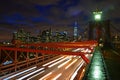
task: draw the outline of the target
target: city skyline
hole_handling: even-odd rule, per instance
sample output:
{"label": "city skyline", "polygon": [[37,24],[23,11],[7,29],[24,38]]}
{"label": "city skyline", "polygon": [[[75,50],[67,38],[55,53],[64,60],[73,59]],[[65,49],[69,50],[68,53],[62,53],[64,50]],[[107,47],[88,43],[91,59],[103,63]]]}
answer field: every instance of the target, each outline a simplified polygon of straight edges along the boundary
{"label": "city skyline", "polygon": [[[38,0],[33,0],[35,1],[30,0],[22,1],[24,0],[19,1],[13,0],[2,0],[0,4],[0,40],[5,40],[10,39],[13,32],[19,30],[17,29],[23,28],[27,31],[32,32],[33,35],[35,35],[39,32],[37,31],[40,30],[48,29],[48,27],[43,27],[46,26],[53,25],[57,26],[52,28],[57,29],[57,28],[61,29],[66,30],[70,32],[72,31],[71,28],[73,29],[74,23],[76,21],[78,21],[78,24],[81,29],[78,30],[84,29],[82,28],[87,25],[89,21],[93,20],[92,12],[96,10],[97,8],[103,11],[103,19],[110,19],[114,25],[118,28],[119,28],[120,17],[119,13],[120,14],[119,10],[120,10],[119,6],[120,2],[119,0],[114,1],[112,0],[91,0],[93,1],[85,0],[45,0],[46,1]],[[65,29],[63,26],[63,25],[68,27]],[[61,27],[58,27],[58,25],[60,26],[61,24]]]}

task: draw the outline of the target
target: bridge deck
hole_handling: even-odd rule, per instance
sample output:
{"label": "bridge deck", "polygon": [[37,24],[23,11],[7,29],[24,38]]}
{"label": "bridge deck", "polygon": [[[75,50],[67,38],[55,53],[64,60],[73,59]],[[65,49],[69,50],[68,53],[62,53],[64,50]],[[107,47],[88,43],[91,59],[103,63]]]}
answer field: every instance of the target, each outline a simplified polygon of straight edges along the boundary
{"label": "bridge deck", "polygon": [[[22,44],[7,46],[0,46],[0,75],[5,73],[6,71],[6,74],[11,72],[16,71],[24,67],[28,67],[30,65],[36,65],[40,62],[42,62],[48,58],[45,58],[44,55],[48,54],[52,55],[56,55],[60,54],[65,55],[76,55],[81,56],[82,59],[87,63],[89,63],[89,59],[84,55],[87,54],[88,54],[92,52],[95,46],[97,46],[98,43],[95,41],[84,41],[82,42],[69,42],[63,43],[65,42],[57,43],[41,43],[35,44],[37,43],[31,44]],[[71,50],[74,49],[78,49],[80,48],[84,48],[84,50],[79,50],[78,52],[74,51]],[[82,52],[83,51],[85,52]]]}

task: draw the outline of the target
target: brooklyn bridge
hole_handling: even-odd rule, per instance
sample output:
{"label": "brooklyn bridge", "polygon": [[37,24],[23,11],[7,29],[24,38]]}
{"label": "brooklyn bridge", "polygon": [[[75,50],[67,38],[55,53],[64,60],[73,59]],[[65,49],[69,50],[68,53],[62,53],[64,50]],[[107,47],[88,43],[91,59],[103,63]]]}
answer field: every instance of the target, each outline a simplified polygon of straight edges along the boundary
{"label": "brooklyn bridge", "polygon": [[[113,36],[112,35],[110,30],[114,28],[116,31],[117,29],[111,24],[110,20],[104,20],[106,21],[90,22],[89,23],[89,28],[87,31],[87,35],[86,39],[82,40],[76,35],[76,31],[75,29],[75,34],[73,39],[69,40],[65,38],[65,33],[63,36],[62,34],[62,39],[60,38],[53,42],[51,42],[50,31],[47,31],[42,34],[48,37],[46,38],[42,37],[42,41],[44,42],[29,42],[31,38],[25,38],[25,36],[16,36],[16,33],[13,34],[13,38],[12,43],[6,44],[1,44],[0,49],[0,79],[7,80],[16,80],[14,79],[21,80],[82,80],[80,79],[87,80],[112,80],[111,75],[114,75],[112,71],[116,66],[110,65],[114,63],[113,61],[117,61],[115,62],[118,63],[120,55],[119,52],[117,52],[120,48],[120,41],[117,35]],[[119,73],[115,72],[115,76]],[[119,65],[120,64],[116,65],[119,66]]]}

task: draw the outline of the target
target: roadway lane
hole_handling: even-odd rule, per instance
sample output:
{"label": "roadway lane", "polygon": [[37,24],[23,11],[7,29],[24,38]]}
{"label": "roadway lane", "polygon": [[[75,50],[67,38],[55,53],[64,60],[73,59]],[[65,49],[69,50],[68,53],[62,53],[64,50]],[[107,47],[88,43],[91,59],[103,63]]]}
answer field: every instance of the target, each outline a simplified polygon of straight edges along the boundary
{"label": "roadway lane", "polygon": [[[41,67],[34,66],[33,67],[22,70],[18,71],[8,75],[1,77],[0,80],[2,79],[5,80],[15,80],[23,76],[33,72],[34,71],[40,68]],[[56,57],[52,59],[51,58],[49,62],[53,60],[59,59],[62,55]],[[62,58],[61,57],[61,59],[62,59]],[[48,61],[47,60],[47,62],[48,62]]]}
{"label": "roadway lane", "polygon": [[[74,74],[77,68],[81,65],[82,66],[84,62],[82,59],[75,59],[75,60],[73,60],[72,62],[75,62],[75,63],[72,64],[69,68],[67,68],[65,67],[65,70],[63,70],[62,75],[57,80],[70,80],[73,74]],[[76,62],[75,61],[76,61]],[[63,68],[64,69],[64,68]],[[73,79],[74,79],[74,78]]]}
{"label": "roadway lane", "polygon": [[9,75],[9,76],[3,79],[4,80],[14,80],[28,74],[36,70],[37,67],[35,66],[33,67],[28,69],[20,72],[13,75]]}
{"label": "roadway lane", "polygon": [[[84,61],[80,58],[82,57],[69,57],[71,58],[67,60],[62,62],[63,63],[58,64],[54,66],[49,69],[46,70],[45,73],[43,73],[29,80],[45,80],[43,79],[48,80],[69,80],[70,78],[78,67],[83,65],[84,63]],[[52,71],[47,71],[50,70]]]}
{"label": "roadway lane", "polygon": [[63,59],[59,60],[56,62],[50,64],[44,67],[46,68],[44,73],[41,74],[36,76],[29,80],[40,80],[38,79],[42,80],[42,76],[43,78],[45,76],[46,78],[48,74],[48,77],[50,75],[54,72],[58,70],[59,70],[58,66],[63,63],[69,60],[70,58],[70,56],[65,56]]}
{"label": "roadway lane", "polygon": [[[78,62],[78,59],[75,59],[75,58],[71,59],[68,63],[66,63],[67,61],[59,65],[58,68],[56,71],[54,71],[52,74],[47,77],[47,78],[45,78],[46,80],[56,80],[57,79],[57,80],[64,80],[69,77],[70,74],[75,71],[74,70],[76,69],[77,66],[75,65],[75,62],[77,64],[76,62]],[[59,67],[60,66],[65,63],[66,63],[65,65],[62,66],[62,67]],[[74,64],[72,64],[71,66],[69,66],[71,63],[74,62]],[[63,79],[59,79],[59,77]],[[68,65],[69,67],[67,68]],[[73,66],[75,66],[73,67]],[[80,61],[80,60],[79,61]],[[57,77],[57,78],[56,78]]]}

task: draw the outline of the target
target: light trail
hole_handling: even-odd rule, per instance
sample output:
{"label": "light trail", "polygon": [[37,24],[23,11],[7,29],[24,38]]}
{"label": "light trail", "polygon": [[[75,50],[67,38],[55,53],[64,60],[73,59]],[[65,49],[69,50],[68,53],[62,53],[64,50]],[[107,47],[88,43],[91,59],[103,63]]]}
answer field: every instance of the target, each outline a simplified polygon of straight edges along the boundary
{"label": "light trail", "polygon": [[74,80],[74,79],[76,76],[79,69],[83,66],[84,62],[83,60],[82,60],[79,67],[77,69],[74,73],[70,79],[70,80]]}
{"label": "light trail", "polygon": [[49,66],[48,67],[50,68],[57,64],[58,64],[68,58],[68,57],[65,58]]}
{"label": "light trail", "polygon": [[88,57],[88,54],[84,55],[87,57]]}
{"label": "light trail", "polygon": [[53,73],[51,72],[47,74],[38,80],[46,80],[43,78],[45,78]]}
{"label": "light trail", "polygon": [[34,67],[33,67],[24,71],[23,71],[11,76],[4,79],[2,80],[8,80],[14,77],[22,74],[29,71],[37,68],[36,66]]}
{"label": "light trail", "polygon": [[46,66],[57,61],[58,60],[62,59],[62,58],[65,56],[61,57],[50,62],[43,65],[44,66]]}
{"label": "light trail", "polygon": [[30,76],[44,69],[45,68],[41,68],[33,72],[22,77],[16,80],[21,80],[28,77],[29,76]]}
{"label": "light trail", "polygon": [[64,68],[67,69],[78,60],[76,58],[74,61]]}
{"label": "light trail", "polygon": [[80,75],[79,80],[81,80],[83,76],[84,71],[85,73],[85,68],[84,68],[81,73],[83,75]]}
{"label": "light trail", "polygon": [[29,80],[43,73],[44,72],[46,71],[42,71],[38,73],[39,74],[34,75],[27,79],[28,80]]}
{"label": "light trail", "polygon": [[82,48],[79,48],[74,50],[71,52],[76,52],[80,50]]}
{"label": "light trail", "polygon": [[69,62],[71,59],[68,60],[57,67],[60,68]]}
{"label": "light trail", "polygon": [[85,51],[86,54],[89,50],[88,47]]}
{"label": "light trail", "polygon": [[61,73],[59,74],[55,77],[51,80],[56,80],[63,74]]}

